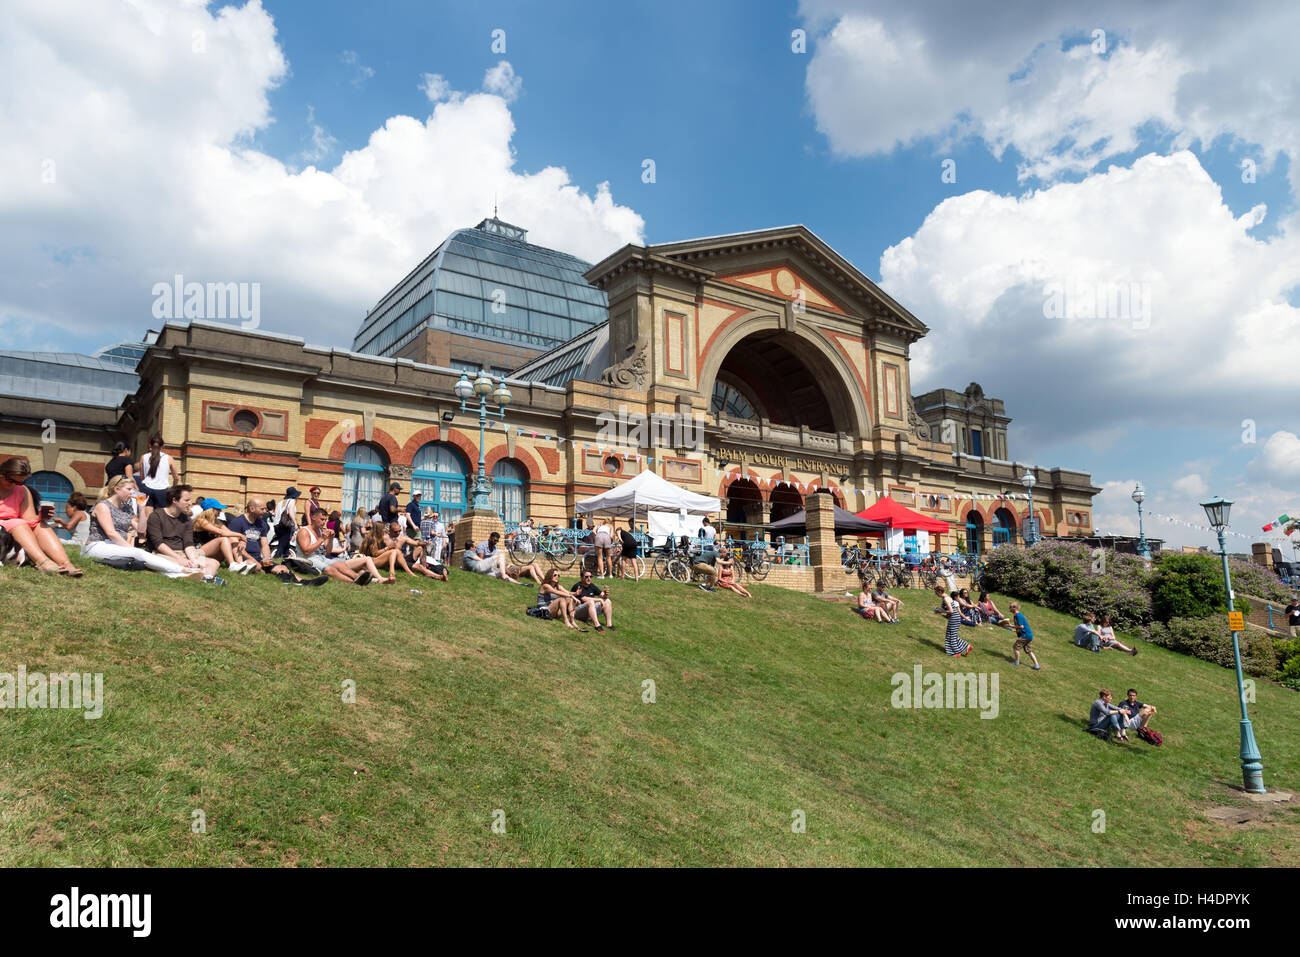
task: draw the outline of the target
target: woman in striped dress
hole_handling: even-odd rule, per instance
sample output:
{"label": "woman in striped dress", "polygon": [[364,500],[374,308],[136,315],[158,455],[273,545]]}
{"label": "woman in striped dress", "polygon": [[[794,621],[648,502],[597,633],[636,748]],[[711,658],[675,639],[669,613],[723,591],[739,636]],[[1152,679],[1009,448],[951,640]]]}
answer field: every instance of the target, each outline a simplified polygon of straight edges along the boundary
{"label": "woman in striped dress", "polygon": [[950,656],[965,656],[972,650],[973,646],[960,637],[960,629],[962,622],[962,616],[960,607],[945,591],[943,585],[937,585],[934,590],[936,595],[941,598],[942,605],[935,611],[945,616],[947,620],[947,627],[945,637],[945,653]]}

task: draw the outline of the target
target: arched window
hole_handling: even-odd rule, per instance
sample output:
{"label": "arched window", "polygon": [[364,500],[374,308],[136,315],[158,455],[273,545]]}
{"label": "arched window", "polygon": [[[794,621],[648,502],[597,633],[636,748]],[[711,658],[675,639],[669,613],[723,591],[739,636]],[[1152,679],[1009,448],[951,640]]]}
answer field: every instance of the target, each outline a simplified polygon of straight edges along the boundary
{"label": "arched window", "polygon": [[363,443],[355,443],[345,451],[341,508],[344,513],[350,513],[360,509],[366,511],[376,507],[384,492],[384,478],[386,465],[382,453],[374,447]]}
{"label": "arched window", "polygon": [[711,404],[711,411],[716,414],[720,412],[732,419],[755,420],[760,418],[751,399],[733,384],[719,380],[714,385]]}
{"label": "arched window", "polygon": [[493,489],[492,494],[493,506],[509,530],[524,520],[525,514],[526,473],[521,466],[510,460],[502,459],[494,466],[492,472]]}
{"label": "arched window", "polygon": [[423,507],[434,507],[439,511],[441,520],[450,527],[463,513],[467,507],[466,495],[468,467],[460,452],[453,446],[438,441],[422,446],[413,457],[412,493],[421,491]]}
{"label": "arched window", "polygon": [[[37,471],[30,475],[25,484],[38,495],[42,505],[54,505],[56,516],[63,517],[65,503],[74,490],[72,483],[59,473],[50,471]],[[65,530],[57,530],[60,537],[65,539],[69,537]]]}
{"label": "arched window", "polygon": [[977,511],[971,510],[966,514],[966,551],[970,554],[978,554],[980,550],[980,542],[982,535],[983,519]]}
{"label": "arched window", "polygon": [[1013,515],[1006,508],[1000,508],[993,514],[993,546],[1009,543],[1015,540],[1016,521]]}
{"label": "arched window", "polygon": [[804,501],[802,495],[793,487],[785,483],[780,483],[772,489],[769,498],[771,505],[769,521],[773,523],[796,513],[804,507]]}

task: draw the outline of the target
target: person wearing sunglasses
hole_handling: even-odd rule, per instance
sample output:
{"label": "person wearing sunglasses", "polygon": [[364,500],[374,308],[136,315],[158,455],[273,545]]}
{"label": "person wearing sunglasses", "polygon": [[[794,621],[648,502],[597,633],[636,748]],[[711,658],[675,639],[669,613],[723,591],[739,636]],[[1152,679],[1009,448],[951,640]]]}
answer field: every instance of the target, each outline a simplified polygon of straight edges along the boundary
{"label": "person wearing sunglasses", "polygon": [[611,631],[616,630],[612,622],[612,601],[607,588],[603,589],[594,585],[592,572],[583,570],[580,581],[576,582],[570,590],[576,601],[580,603],[573,615],[574,620],[589,620],[595,625],[597,632],[602,632],[606,629],[600,624],[600,612],[604,612],[606,626]]}
{"label": "person wearing sunglasses", "polygon": [[24,486],[31,473],[30,465],[25,458],[13,457],[0,463],[0,528],[7,532],[25,553],[27,558],[42,572],[62,574],[71,577],[81,577],[83,572],[72,564],[54,530],[40,520],[33,503],[32,492]]}

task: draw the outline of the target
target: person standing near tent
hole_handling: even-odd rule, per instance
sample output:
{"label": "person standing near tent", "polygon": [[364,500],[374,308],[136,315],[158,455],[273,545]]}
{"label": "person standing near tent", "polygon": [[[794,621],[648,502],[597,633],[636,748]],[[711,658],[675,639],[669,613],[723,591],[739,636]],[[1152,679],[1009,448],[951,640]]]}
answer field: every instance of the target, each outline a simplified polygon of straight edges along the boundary
{"label": "person standing near tent", "polygon": [[634,580],[640,578],[644,573],[644,564],[639,555],[639,542],[635,536],[636,526],[634,517],[629,517],[628,522],[628,528],[619,531],[622,549],[620,563],[620,572],[625,578],[627,574],[627,563],[631,562],[631,573]]}
{"label": "person standing near tent", "polygon": [[613,577],[612,549],[612,529],[607,519],[603,520],[598,519],[594,531],[594,545],[597,557],[597,570],[599,578],[605,578],[608,570],[609,577]]}
{"label": "person standing near tent", "polygon": [[941,598],[942,605],[935,612],[943,615],[947,621],[945,637],[945,653],[950,656],[966,656],[974,647],[959,636],[962,622],[962,616],[960,608],[952,598],[947,594],[943,585],[936,585],[934,589],[936,595]]}

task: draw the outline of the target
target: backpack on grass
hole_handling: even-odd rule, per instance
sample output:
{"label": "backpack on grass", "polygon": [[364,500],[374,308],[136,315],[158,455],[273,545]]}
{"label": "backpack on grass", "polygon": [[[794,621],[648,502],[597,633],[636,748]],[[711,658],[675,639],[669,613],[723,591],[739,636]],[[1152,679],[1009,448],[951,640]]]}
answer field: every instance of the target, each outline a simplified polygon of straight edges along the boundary
{"label": "backpack on grass", "polygon": [[1162,736],[1157,732],[1147,727],[1138,727],[1136,734],[1143,740],[1156,747],[1162,746],[1163,742]]}
{"label": "backpack on grass", "polygon": [[1105,728],[1090,726],[1083,727],[1086,732],[1104,741],[1110,741],[1112,736],[1110,731]]}
{"label": "backpack on grass", "polygon": [[535,605],[530,605],[526,607],[526,614],[530,617],[539,618],[543,620],[550,620],[551,617],[548,609],[544,609],[540,608]]}

